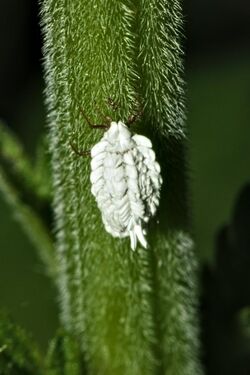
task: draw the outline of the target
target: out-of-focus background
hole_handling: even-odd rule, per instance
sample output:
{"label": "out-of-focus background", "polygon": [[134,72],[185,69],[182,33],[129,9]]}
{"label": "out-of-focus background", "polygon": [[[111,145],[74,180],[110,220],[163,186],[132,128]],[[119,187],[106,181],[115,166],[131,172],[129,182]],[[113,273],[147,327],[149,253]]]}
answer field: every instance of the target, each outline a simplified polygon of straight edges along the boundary
{"label": "out-of-focus background", "polygon": [[[43,101],[43,94],[44,86],[42,70],[41,37],[39,23],[39,11],[38,0],[0,0],[0,117],[18,136],[24,145],[27,152],[33,157],[41,133],[45,131],[45,109]],[[56,294],[50,281],[44,273],[44,268],[37,256],[36,251],[13,216],[12,211],[0,195],[0,308],[6,309],[18,323],[27,328],[39,342],[44,351],[47,346],[48,341],[54,333],[57,327],[57,313]]]}
{"label": "out-of-focus background", "polygon": [[[198,252],[202,263],[213,264],[215,235],[220,227],[229,221],[235,199],[241,187],[250,180],[250,15],[250,2],[245,0],[185,0],[184,5],[186,37],[184,43],[186,58],[188,124],[190,135],[190,161],[194,228]],[[0,5],[0,116],[17,134],[23,142],[28,153],[33,154],[41,133],[45,131],[45,110],[43,102],[43,94],[44,84],[42,74],[41,38],[39,27],[39,11],[38,2],[33,0],[1,0]],[[4,200],[0,196],[0,308],[7,308],[18,322],[31,331],[44,350],[57,325],[57,311],[55,290],[43,272],[43,268],[31,244],[17,224]]]}

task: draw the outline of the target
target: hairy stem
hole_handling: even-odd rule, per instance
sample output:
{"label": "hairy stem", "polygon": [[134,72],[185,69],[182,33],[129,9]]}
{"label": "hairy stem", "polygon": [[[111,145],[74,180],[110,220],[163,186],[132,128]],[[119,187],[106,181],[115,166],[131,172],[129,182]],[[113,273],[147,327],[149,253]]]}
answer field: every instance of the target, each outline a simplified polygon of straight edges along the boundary
{"label": "hairy stem", "polygon": [[168,375],[184,375],[200,374],[198,329],[199,323],[197,315],[197,267],[192,242],[190,238],[189,201],[189,194],[187,182],[187,153],[185,121],[185,117],[183,69],[181,43],[182,14],[179,0],[140,0],[139,25],[139,56],[141,71],[141,87],[145,101],[145,110],[147,125],[154,137],[162,170],[164,184],[162,190],[159,214],[159,223],[152,232],[152,257],[155,297],[155,317],[158,322],[160,373]]}
{"label": "hairy stem", "polygon": [[[49,107],[50,145],[52,157],[55,196],[54,203],[57,231],[57,255],[59,267],[58,285],[60,292],[62,320],[66,328],[73,331],[80,339],[91,374],[183,374],[198,374],[197,346],[191,342],[197,342],[195,307],[195,263],[188,232],[187,187],[186,183],[183,88],[181,73],[182,64],[179,44],[179,6],[177,1],[139,1],[135,3],[128,0],[92,0],[44,0],[42,10],[43,27],[45,40],[45,68],[47,87],[47,99]],[[71,148],[72,143],[77,150],[87,151],[102,137],[101,131],[91,129],[86,121],[86,115],[94,123],[103,123],[102,112],[117,120],[125,121],[137,106],[138,99],[144,108],[144,114],[136,129],[152,138],[161,164],[164,181],[159,215],[150,226],[150,249],[146,251],[140,248],[132,254],[128,239],[114,239],[105,232],[100,215],[90,191],[90,161],[88,157],[81,157]],[[107,105],[108,97],[118,102],[118,108],[115,112]],[[175,317],[174,311],[181,311],[187,307],[191,319],[184,314]],[[190,271],[187,278],[184,268],[188,266]]]}

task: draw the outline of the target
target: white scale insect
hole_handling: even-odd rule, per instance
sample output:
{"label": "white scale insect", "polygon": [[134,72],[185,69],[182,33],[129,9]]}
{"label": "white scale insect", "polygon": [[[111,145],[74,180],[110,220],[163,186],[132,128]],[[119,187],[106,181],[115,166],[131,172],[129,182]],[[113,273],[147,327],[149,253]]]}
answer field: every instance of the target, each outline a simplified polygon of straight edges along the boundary
{"label": "white scale insect", "polygon": [[[100,209],[103,223],[107,232],[113,236],[119,238],[130,237],[132,251],[135,250],[138,242],[145,248],[147,248],[146,231],[146,224],[151,217],[155,215],[159,201],[162,182],[159,163],[155,159],[155,154],[152,148],[152,143],[147,137],[140,135],[132,135],[128,127],[121,121],[116,122],[112,121],[109,127],[102,138],[91,150],[91,173],[90,178],[92,186],[91,191],[95,198],[99,209]],[[90,124],[89,120],[85,117],[88,122],[93,128],[98,127],[106,127],[101,125],[97,126]]]}

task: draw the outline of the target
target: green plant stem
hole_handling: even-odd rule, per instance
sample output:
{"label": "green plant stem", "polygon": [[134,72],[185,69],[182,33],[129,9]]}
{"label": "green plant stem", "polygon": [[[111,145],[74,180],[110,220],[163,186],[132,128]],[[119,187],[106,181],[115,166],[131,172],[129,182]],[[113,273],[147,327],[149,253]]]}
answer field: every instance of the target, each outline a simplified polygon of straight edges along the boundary
{"label": "green plant stem", "polygon": [[184,375],[201,374],[199,359],[199,322],[197,312],[197,264],[190,235],[189,193],[187,181],[187,145],[185,123],[185,97],[181,43],[182,21],[181,5],[179,0],[140,0],[139,25],[139,55],[141,71],[141,84],[143,96],[145,100],[146,128],[151,129],[161,165],[164,184],[162,190],[159,214],[159,225],[151,232],[153,248],[152,257],[155,298],[155,316],[158,322],[159,342],[159,360],[161,364],[160,373],[168,375]]}
{"label": "green plant stem", "polygon": [[[173,37],[167,33],[175,27],[175,18],[161,18],[158,10],[153,21],[148,22],[151,6],[149,2],[94,0],[90,2],[86,0],[44,0],[42,14],[45,43],[45,67],[49,113],[50,135],[55,196],[54,204],[57,230],[57,258],[59,266],[58,286],[60,293],[62,320],[65,327],[80,338],[89,368],[90,374],[116,375],[183,374],[198,374],[197,346],[191,343],[197,340],[197,322],[193,307],[195,303],[195,263],[191,243],[187,234],[188,226],[187,193],[186,184],[183,89],[180,68],[164,74],[164,63],[174,54],[173,63],[181,64],[180,51],[172,51],[166,42]],[[137,127],[138,132],[148,134],[152,139],[162,166],[164,181],[161,204],[158,216],[149,227],[150,249],[146,251],[140,248],[133,254],[130,249],[129,240],[115,240],[105,232],[100,215],[90,191],[90,159],[77,156],[69,143],[74,143],[79,150],[88,150],[101,138],[102,133],[89,127],[81,114],[81,108],[94,123],[104,122],[97,106],[115,120],[126,120],[135,108],[138,97],[146,107],[143,118]],[[119,108],[115,114],[106,104],[108,97],[118,101]],[[191,315],[189,322],[185,314],[173,317],[173,310],[180,311],[186,307]],[[172,2],[165,2],[167,7],[161,6],[160,11],[170,10]],[[149,32],[160,34],[155,46],[153,37]],[[189,267],[188,279],[184,278],[186,266]],[[162,42],[168,55],[161,54]],[[156,66],[151,63],[153,57],[158,60]],[[164,22],[172,23],[168,27],[164,30]],[[159,22],[159,33],[155,22]],[[169,285],[174,288],[171,295]],[[154,50],[152,58],[148,55]],[[185,306],[190,297],[191,301]]]}

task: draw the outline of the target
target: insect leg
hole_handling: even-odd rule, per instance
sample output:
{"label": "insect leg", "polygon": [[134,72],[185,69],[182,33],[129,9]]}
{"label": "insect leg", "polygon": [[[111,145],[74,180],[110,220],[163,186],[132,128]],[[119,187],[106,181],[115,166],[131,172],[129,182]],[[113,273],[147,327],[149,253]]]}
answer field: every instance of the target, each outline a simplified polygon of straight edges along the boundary
{"label": "insect leg", "polygon": [[97,129],[108,129],[109,127],[109,125],[105,124],[93,124],[90,120],[86,115],[82,109],[80,107],[80,111],[82,115],[88,124],[92,129],[96,128]]}
{"label": "insect leg", "polygon": [[117,103],[119,102],[114,101],[110,96],[107,100],[108,105],[110,106],[113,111],[115,111],[121,106]]}
{"label": "insect leg", "polygon": [[136,113],[133,114],[129,116],[128,120],[127,120],[126,124],[129,126],[133,124],[135,122],[142,116],[143,112],[144,111],[140,108],[139,108]]}
{"label": "insect leg", "polygon": [[[99,113],[103,119],[109,123],[110,124],[112,122],[112,118],[106,115],[104,115],[100,108],[95,101],[96,108]],[[106,128],[109,128],[110,125],[107,124],[105,123]]]}
{"label": "insect leg", "polygon": [[72,149],[77,155],[86,157],[87,156],[91,156],[91,152],[89,151],[84,151],[86,150],[80,151],[79,151],[75,145],[70,141],[70,145]]}

